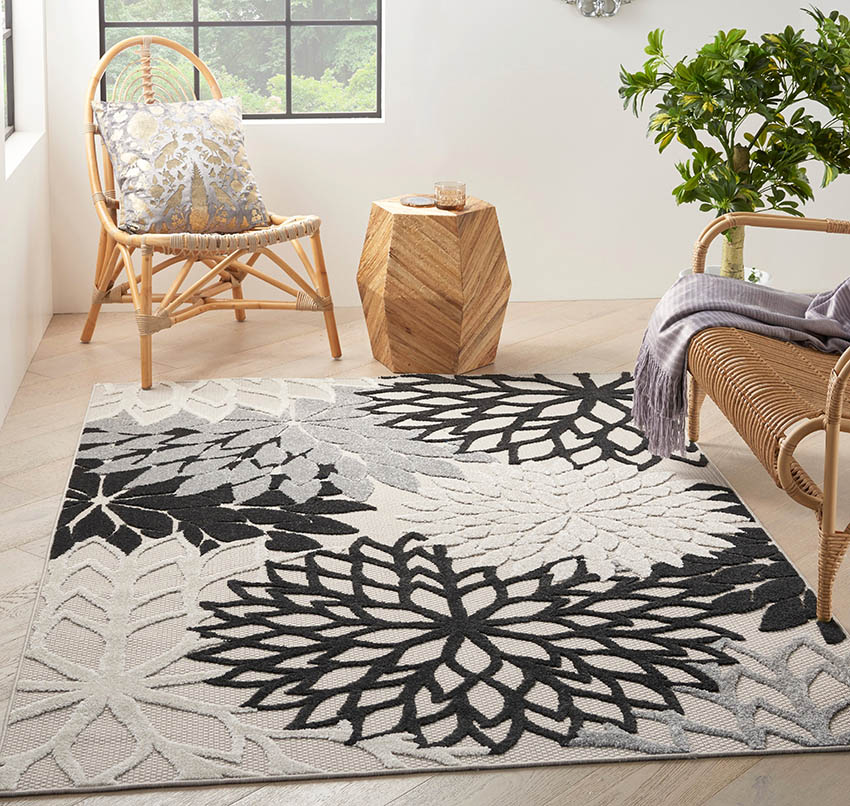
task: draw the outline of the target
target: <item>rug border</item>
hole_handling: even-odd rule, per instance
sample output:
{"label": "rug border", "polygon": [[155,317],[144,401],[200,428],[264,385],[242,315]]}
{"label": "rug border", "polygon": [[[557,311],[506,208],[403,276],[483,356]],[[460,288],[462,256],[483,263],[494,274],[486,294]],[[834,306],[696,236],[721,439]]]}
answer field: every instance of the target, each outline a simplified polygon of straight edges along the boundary
{"label": "rug border", "polygon": [[[94,383],[92,387],[82,423],[79,430],[76,447],[66,476],[65,485],[60,497],[50,536],[50,542],[47,547],[42,563],[40,579],[28,621],[23,644],[9,695],[9,700],[4,710],[4,719],[0,736],[0,749],[4,745],[14,700],[14,696],[25,658],[25,651],[28,644],[42,590],[45,582],[47,569],[49,564],[52,545],[62,511],[66,494],[68,490],[93,401],[96,388],[102,384]],[[26,790],[21,793],[8,790],[0,790],[0,797],[14,796],[18,795],[30,797],[42,790]],[[62,794],[71,793],[77,790],[65,790]],[[48,791],[44,789],[44,794],[60,794]]]}
{"label": "rug border", "polygon": [[[263,785],[281,783],[338,780],[356,780],[374,777],[432,774],[447,772],[479,772],[583,765],[678,760],[690,760],[747,757],[763,758],[789,755],[850,752],[850,744],[802,748],[767,750],[755,752],[645,754],[606,759],[581,759],[569,761],[549,761],[493,765],[475,764],[381,770],[340,774],[300,774],[281,776],[270,776],[184,780],[165,783],[115,785],[29,790],[0,790],[0,798],[33,798],[41,796],[83,795],[130,791],[205,788],[214,786]],[[18,681],[50,558],[49,545],[42,564],[41,576],[29,619],[0,734],[0,749],[4,744]],[[734,493],[755,523],[767,534],[810,591],[815,592],[807,578],[756,515],[727,477],[697,442],[699,449],[707,458],[712,469]],[[65,485],[53,524],[51,542],[55,533],[88,419],[95,392],[104,383],[94,383],[92,389],[77,440],[77,446],[66,478]],[[409,374],[404,374],[375,376],[381,378],[398,378]],[[337,377],[310,378],[334,382]],[[850,637],[839,620],[834,618],[834,622]],[[600,372],[595,375],[617,375],[617,372]],[[211,379],[197,379],[177,382],[190,383]],[[569,372],[548,375],[576,375]],[[514,377],[533,377],[536,373]],[[241,380],[244,378],[228,378],[223,380]],[[295,377],[284,380],[300,380]]]}
{"label": "rug border", "polygon": [[751,752],[664,754],[605,759],[583,759],[572,761],[553,761],[491,765],[466,765],[395,769],[339,774],[299,774],[283,777],[277,776],[263,777],[202,779],[179,781],[160,784],[131,784],[114,786],[16,791],[0,790],[0,798],[33,798],[43,796],[76,795],[82,796],[120,792],[183,790],[195,788],[207,788],[216,786],[259,785],[332,781],[354,781],[366,778],[411,775],[430,775],[455,772],[499,772],[503,770],[536,769],[551,767],[566,767],[596,764],[626,763],[631,764],[641,762],[752,757],[762,760],[769,757],[786,756],[798,754],[830,754],[850,751],[850,746],[824,746],[801,749],[766,750],[756,753]]}

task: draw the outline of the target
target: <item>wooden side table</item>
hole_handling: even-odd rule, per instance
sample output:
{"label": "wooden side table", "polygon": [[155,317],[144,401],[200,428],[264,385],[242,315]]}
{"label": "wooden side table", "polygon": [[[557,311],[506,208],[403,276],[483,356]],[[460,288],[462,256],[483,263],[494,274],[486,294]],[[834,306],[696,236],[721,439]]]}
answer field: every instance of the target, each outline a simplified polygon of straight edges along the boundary
{"label": "wooden side table", "polygon": [[394,372],[424,372],[459,374],[491,364],[495,359],[511,286],[511,282],[495,206],[477,199],[470,199],[461,211],[405,207],[396,198],[373,203],[357,279],[374,357]]}

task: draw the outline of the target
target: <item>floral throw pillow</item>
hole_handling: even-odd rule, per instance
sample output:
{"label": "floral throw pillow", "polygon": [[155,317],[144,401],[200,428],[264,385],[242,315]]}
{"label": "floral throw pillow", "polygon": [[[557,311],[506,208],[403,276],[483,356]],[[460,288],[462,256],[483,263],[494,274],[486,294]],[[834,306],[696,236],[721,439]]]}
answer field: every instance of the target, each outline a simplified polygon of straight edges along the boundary
{"label": "floral throw pillow", "polygon": [[129,233],[218,232],[222,233],[239,232],[268,224],[269,218],[247,159],[241,117],[241,102],[234,98],[173,103],[93,102],[95,118],[112,162],[121,203],[118,225]]}

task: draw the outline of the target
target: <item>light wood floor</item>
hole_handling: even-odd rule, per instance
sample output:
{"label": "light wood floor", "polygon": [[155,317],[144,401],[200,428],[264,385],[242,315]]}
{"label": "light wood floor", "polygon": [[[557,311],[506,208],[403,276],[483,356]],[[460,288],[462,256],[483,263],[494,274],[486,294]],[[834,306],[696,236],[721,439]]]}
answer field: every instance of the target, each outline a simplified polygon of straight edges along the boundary
{"label": "light wood floor", "polygon": [[[106,806],[259,806],[263,804],[373,806],[396,804],[455,806],[570,804],[576,806],[623,804],[646,806],[748,806],[796,806],[809,803],[825,806],[850,803],[850,753],[571,766],[477,773],[451,773],[269,785],[241,785],[114,794],[31,799],[25,803]],[[136,328],[130,313],[103,313],[93,343],[82,346],[77,340],[84,317],[64,314],[53,319],[0,432],[0,707],[5,708],[51,533],[93,382],[138,380]],[[360,309],[338,310],[344,357],[339,362],[330,361],[319,315],[249,312],[245,325],[222,313],[158,334],[154,339],[155,379],[257,376],[300,377],[386,375],[386,371],[372,359]],[[531,303],[511,304],[497,363],[487,370],[509,373],[595,371],[618,371],[631,368],[653,300],[645,301]],[[709,401],[704,413],[703,446],[808,580],[816,580],[816,545],[813,517],[779,492]],[[840,572],[836,595],[838,617],[850,626],[850,560]]]}

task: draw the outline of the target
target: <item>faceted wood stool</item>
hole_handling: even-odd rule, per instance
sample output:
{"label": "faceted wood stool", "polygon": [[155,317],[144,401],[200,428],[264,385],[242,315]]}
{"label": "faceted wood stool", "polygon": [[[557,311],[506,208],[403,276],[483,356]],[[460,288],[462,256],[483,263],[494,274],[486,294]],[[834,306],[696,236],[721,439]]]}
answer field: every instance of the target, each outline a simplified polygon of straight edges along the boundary
{"label": "faceted wood stool", "polygon": [[465,208],[458,211],[405,207],[397,198],[373,203],[357,279],[374,357],[394,372],[423,372],[461,374],[494,362],[511,286],[510,277],[495,206],[481,200],[469,199]]}

